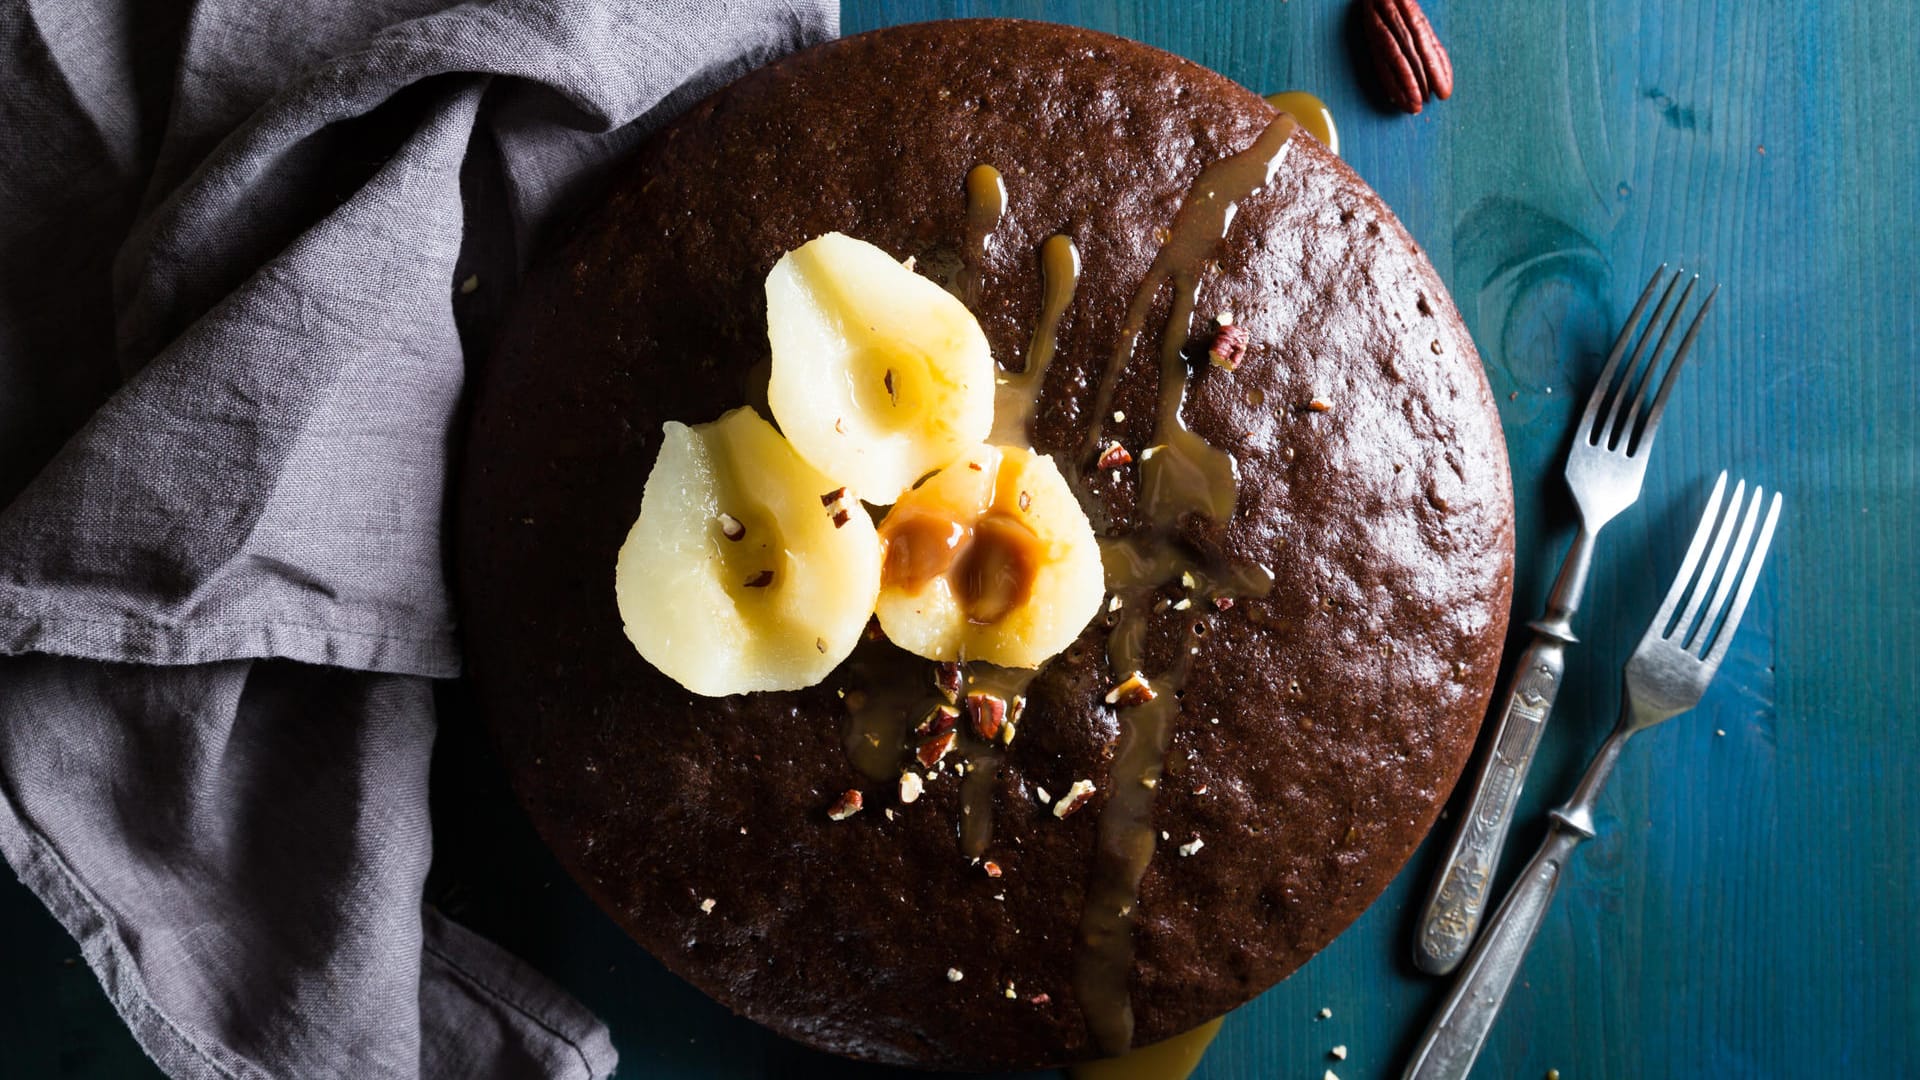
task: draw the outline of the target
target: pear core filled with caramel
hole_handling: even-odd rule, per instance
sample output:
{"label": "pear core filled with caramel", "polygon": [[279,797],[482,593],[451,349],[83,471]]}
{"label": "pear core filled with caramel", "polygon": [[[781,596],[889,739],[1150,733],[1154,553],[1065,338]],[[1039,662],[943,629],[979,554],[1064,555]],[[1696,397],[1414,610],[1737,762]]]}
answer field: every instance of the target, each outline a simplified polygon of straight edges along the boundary
{"label": "pear core filled with caramel", "polygon": [[978,660],[1010,667],[1036,667],[1071,642],[1095,615],[1106,590],[1099,549],[1084,511],[1050,457],[1015,447],[981,446],[904,493],[878,527],[883,550],[881,594],[875,608],[887,637],[910,652],[938,661]]}

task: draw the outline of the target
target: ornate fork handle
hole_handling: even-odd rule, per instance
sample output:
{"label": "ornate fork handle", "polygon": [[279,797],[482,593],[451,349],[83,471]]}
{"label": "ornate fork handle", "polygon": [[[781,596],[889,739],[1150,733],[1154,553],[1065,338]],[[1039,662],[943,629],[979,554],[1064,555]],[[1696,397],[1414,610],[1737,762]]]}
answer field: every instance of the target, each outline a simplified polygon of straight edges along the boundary
{"label": "ornate fork handle", "polygon": [[1563,679],[1565,646],[1575,641],[1568,623],[1583,591],[1593,545],[1593,534],[1583,527],[1570,550],[1554,588],[1547,617],[1532,625],[1536,636],[1518,662],[1491,749],[1476,778],[1472,802],[1458,826],[1447,857],[1420,918],[1414,944],[1416,966],[1432,975],[1451,972],[1467,953],[1484,914],[1487,896],[1524,782]]}
{"label": "ornate fork handle", "polygon": [[1529,948],[1539,930],[1574,850],[1593,835],[1592,807],[1629,734],[1622,725],[1603,745],[1569,802],[1552,813],[1553,824],[1549,834],[1491,920],[1484,936],[1417,1046],[1403,1080],[1456,1080],[1467,1076],[1501,1008]]}

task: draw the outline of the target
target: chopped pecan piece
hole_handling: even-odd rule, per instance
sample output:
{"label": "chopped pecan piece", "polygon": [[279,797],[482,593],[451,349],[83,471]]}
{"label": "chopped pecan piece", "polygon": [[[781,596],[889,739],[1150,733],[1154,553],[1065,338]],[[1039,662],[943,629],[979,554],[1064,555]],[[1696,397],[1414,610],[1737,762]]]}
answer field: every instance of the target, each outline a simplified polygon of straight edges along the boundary
{"label": "chopped pecan piece", "polygon": [[898,792],[899,801],[904,804],[910,804],[916,801],[924,791],[924,782],[919,774],[909,769],[902,772],[899,779]]}
{"label": "chopped pecan piece", "polygon": [[921,743],[916,752],[916,758],[924,768],[933,769],[953,747],[957,737],[955,732],[948,730]]}
{"label": "chopped pecan piece", "polygon": [[973,731],[983,740],[991,741],[999,735],[1006,721],[1007,703],[1003,698],[990,693],[977,691],[966,695],[967,711]]}
{"label": "chopped pecan piece", "polygon": [[1064,819],[1078,810],[1091,798],[1095,790],[1095,785],[1089,780],[1075,780],[1069,789],[1053,806],[1054,817]]}
{"label": "chopped pecan piece", "polygon": [[1237,370],[1244,361],[1250,339],[1247,329],[1229,322],[1219,326],[1209,350],[1209,360],[1215,366],[1230,372]]}
{"label": "chopped pecan piece", "polygon": [[1135,670],[1105,696],[1105,701],[1123,708],[1141,705],[1154,700],[1157,694],[1143,674]]}
{"label": "chopped pecan piece", "polygon": [[915,728],[916,733],[924,735],[940,735],[951,731],[956,725],[961,711],[953,706],[941,704],[934,706]]}
{"label": "chopped pecan piece", "polygon": [[949,703],[957,702],[964,684],[964,673],[960,664],[955,662],[940,662],[934,666],[934,686]]}
{"label": "chopped pecan piece", "polygon": [[1118,441],[1111,441],[1098,457],[1097,466],[1102,469],[1112,469],[1122,467],[1132,462],[1133,458],[1130,452]]}
{"label": "chopped pecan piece", "polygon": [[828,811],[829,818],[834,821],[842,821],[861,811],[863,807],[863,796],[861,791],[857,789],[847,789],[839,798]]}

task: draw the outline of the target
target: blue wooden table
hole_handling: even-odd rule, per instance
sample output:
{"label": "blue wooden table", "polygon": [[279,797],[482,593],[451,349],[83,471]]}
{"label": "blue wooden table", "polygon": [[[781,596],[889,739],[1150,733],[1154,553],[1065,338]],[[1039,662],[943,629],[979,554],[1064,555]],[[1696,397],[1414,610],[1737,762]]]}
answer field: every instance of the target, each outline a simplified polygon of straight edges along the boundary
{"label": "blue wooden table", "polygon": [[[1613,718],[1618,670],[1654,606],[1712,476],[1721,467],[1787,493],[1782,537],[1732,654],[1699,711],[1634,742],[1604,800],[1601,835],[1581,852],[1494,1034],[1477,1076],[1920,1076],[1920,557],[1920,153],[1909,112],[1920,53],[1920,10],[1901,0],[1824,4],[1762,0],[1480,0],[1427,5],[1459,73],[1456,96],[1411,119],[1369,105],[1347,46],[1342,0],[1113,0],[1055,4],[848,0],[845,31],[938,16],[1009,14],[1085,24],[1175,50],[1260,90],[1311,89],[1337,114],[1346,158],[1395,208],[1449,283],[1479,344],[1506,423],[1519,501],[1517,617],[1534,617],[1571,530],[1571,508],[1557,479],[1572,413],[1652,264],[1678,260],[1727,285],[1653,454],[1644,500],[1606,531],[1557,716],[1531,780],[1505,870],[1510,876]],[[440,847],[429,898],[549,972],[609,1019],[628,1076],[893,1075],[845,1065],[761,1033],[669,976],[596,913],[531,837],[474,732],[447,731],[436,770]],[[1438,856],[1431,842],[1367,916],[1298,974],[1228,1019],[1202,1078],[1393,1076],[1441,990],[1408,964],[1410,911]],[[9,875],[0,888],[0,1076],[100,1078],[152,1075],[64,935]]]}

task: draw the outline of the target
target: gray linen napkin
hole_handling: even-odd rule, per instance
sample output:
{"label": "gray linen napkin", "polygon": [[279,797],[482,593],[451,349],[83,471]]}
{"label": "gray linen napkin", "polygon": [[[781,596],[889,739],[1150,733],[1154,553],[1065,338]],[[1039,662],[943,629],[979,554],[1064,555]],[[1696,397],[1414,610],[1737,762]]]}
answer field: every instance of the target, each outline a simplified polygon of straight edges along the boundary
{"label": "gray linen napkin", "polygon": [[199,0],[0,0],[0,554],[0,852],[70,932],[143,1047],[174,1077],[602,1077],[615,1063],[605,1028],[555,986],[420,903],[430,852],[426,777],[435,724],[431,680],[456,676],[459,664],[442,564],[442,511],[451,429],[470,348],[478,349],[525,253],[603,164],[680,107],[748,68],[837,31],[837,5],[821,0],[496,0]]}

